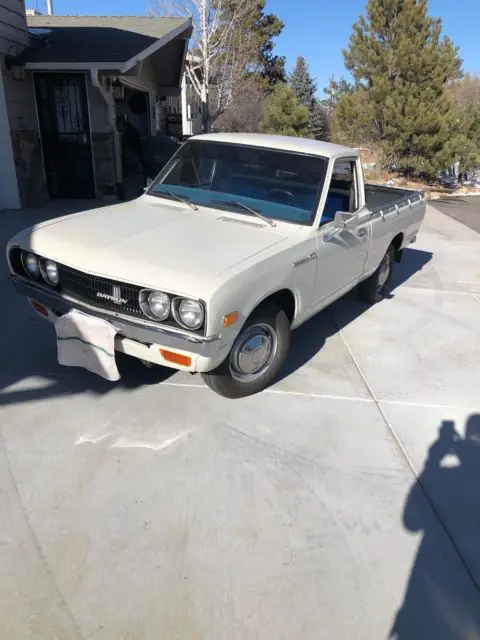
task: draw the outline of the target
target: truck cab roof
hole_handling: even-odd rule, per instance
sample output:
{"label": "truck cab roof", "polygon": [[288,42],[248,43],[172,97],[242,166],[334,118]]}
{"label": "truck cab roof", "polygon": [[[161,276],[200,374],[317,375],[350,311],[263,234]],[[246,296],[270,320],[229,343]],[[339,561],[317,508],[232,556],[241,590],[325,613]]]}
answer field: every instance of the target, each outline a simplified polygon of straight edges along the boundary
{"label": "truck cab roof", "polygon": [[331,159],[342,157],[359,157],[359,151],[349,147],[312,139],[275,135],[251,133],[212,133],[210,134],[202,134],[191,138],[191,140],[201,140],[249,146],[256,146],[264,148],[281,150],[312,155],[316,155]]}

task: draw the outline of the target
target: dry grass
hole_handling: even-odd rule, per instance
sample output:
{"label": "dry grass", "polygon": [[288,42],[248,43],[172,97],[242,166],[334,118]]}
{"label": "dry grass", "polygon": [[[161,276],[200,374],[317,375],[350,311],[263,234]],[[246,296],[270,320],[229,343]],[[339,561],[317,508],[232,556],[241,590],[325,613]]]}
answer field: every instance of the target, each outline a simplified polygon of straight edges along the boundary
{"label": "dry grass", "polygon": [[423,191],[427,200],[448,196],[454,196],[470,194],[480,195],[480,188],[466,186],[462,186],[456,189],[449,189],[442,187],[439,183],[429,184],[424,182],[409,180],[403,177],[399,177],[398,175],[380,170],[373,169],[365,172],[365,178],[368,183],[383,185],[389,184],[389,186],[414,190]]}

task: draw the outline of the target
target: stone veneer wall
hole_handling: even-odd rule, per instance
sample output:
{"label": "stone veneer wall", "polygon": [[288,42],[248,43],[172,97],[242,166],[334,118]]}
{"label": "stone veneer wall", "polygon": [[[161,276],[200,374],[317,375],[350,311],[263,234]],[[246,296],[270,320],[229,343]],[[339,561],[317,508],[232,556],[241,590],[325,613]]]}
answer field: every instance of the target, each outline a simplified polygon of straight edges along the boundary
{"label": "stone veneer wall", "polygon": [[25,207],[33,206],[48,199],[48,191],[46,186],[42,152],[41,151],[40,137],[38,131],[24,130],[11,130],[11,134],[12,144],[16,168],[19,193],[22,206]]}
{"label": "stone veneer wall", "polygon": [[[48,199],[49,195],[46,183],[39,133],[37,131],[11,130],[11,136],[16,168],[19,191],[22,206],[26,207],[33,206]],[[92,147],[94,164],[95,186],[96,196],[100,198],[104,196],[116,195],[116,180],[115,173],[113,137],[111,133],[92,133]]]}
{"label": "stone veneer wall", "polygon": [[92,133],[92,146],[94,162],[95,183],[96,195],[98,197],[107,196],[116,194],[116,182],[114,156],[114,145],[112,133]]}

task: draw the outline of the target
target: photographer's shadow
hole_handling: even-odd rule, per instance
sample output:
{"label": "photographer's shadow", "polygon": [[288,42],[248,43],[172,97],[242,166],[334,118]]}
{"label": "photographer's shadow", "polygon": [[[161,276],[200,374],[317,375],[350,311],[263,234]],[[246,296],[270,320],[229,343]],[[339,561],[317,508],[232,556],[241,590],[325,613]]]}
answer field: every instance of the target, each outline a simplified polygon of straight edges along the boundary
{"label": "photographer's shadow", "polygon": [[398,640],[467,640],[480,638],[480,415],[471,415],[467,422],[464,439],[456,432],[452,421],[443,421],[439,431],[439,437],[430,447],[423,471],[408,495],[403,514],[403,523],[407,530],[423,534],[407,587],[403,604],[399,610],[389,636]]}

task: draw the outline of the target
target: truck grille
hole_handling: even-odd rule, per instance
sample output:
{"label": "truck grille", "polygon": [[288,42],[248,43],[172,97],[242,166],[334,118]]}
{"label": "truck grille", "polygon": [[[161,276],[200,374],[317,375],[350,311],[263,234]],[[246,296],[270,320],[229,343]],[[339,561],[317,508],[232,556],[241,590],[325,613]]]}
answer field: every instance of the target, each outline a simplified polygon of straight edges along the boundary
{"label": "truck grille", "polygon": [[[143,315],[139,305],[139,294],[141,287],[87,274],[58,263],[60,287],[61,292],[83,302],[91,304],[99,308],[116,311],[124,314],[138,317]],[[113,298],[117,299],[116,303]]]}
{"label": "truck grille", "polygon": [[[143,313],[139,303],[139,294],[145,287],[131,284],[95,275],[91,275],[57,262],[59,277],[59,284],[52,292],[58,292],[67,296],[80,303],[88,304],[100,310],[112,311],[124,315],[142,319],[151,323],[152,319]],[[14,273],[24,279],[32,281],[32,285],[38,284],[44,289],[51,289],[41,277],[37,282],[28,277],[22,264],[21,255],[22,249],[18,247],[13,247],[10,252],[9,257]],[[157,321],[159,325],[181,330],[192,334],[205,335],[206,331],[206,319],[200,328],[196,330],[188,330],[177,322],[171,312],[166,320]],[[176,296],[169,294],[172,299]],[[51,308],[55,309],[53,303]]]}

